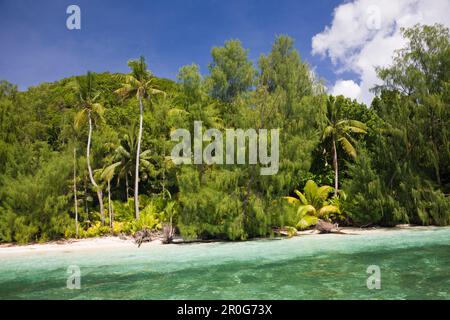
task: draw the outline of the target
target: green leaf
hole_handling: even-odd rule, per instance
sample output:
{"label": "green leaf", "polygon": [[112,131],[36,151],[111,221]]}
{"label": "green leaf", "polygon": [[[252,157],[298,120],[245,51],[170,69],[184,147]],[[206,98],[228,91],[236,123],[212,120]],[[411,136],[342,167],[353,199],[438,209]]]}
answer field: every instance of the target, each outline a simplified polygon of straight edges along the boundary
{"label": "green leaf", "polygon": [[306,215],[315,215],[316,213],[316,209],[311,205],[303,205],[299,207],[297,213],[298,217],[301,218]]}
{"label": "green leaf", "polygon": [[318,188],[317,184],[313,181],[312,180],[308,180],[304,188],[305,196],[309,203],[312,203],[317,192]]}
{"label": "green leaf", "polygon": [[292,197],[286,196],[288,197],[282,197],[287,200],[290,204],[297,205],[300,203],[299,199]]}
{"label": "green leaf", "polygon": [[308,203],[307,199],[306,199],[305,195],[303,195],[300,191],[296,190],[293,191],[297,194],[297,197],[298,195],[300,201],[303,205],[307,205]]}
{"label": "green leaf", "polygon": [[328,198],[330,191],[331,193],[334,189],[333,187],[325,185],[318,188],[316,193],[316,197],[324,201]]}
{"label": "green leaf", "polygon": [[307,215],[302,218],[301,218],[297,224],[297,229],[304,230],[316,224],[317,224],[318,218],[313,216]]}
{"label": "green leaf", "polygon": [[333,205],[326,205],[320,209],[318,213],[319,217],[327,217],[332,213],[340,213],[340,211],[338,207]]}
{"label": "green leaf", "polygon": [[341,144],[342,147],[348,155],[349,155],[353,158],[356,158],[356,150],[353,146],[348,140],[347,138],[343,137],[338,140]]}

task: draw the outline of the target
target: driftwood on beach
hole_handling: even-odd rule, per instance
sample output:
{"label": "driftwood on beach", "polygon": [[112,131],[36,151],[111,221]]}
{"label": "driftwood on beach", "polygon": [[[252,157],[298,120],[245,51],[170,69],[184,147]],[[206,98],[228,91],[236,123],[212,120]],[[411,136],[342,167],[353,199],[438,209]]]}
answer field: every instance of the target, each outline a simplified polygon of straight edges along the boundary
{"label": "driftwood on beach", "polygon": [[[147,242],[151,242],[153,238],[160,239],[162,244],[168,244],[172,243],[177,244],[186,244],[200,242],[200,243],[221,241],[218,239],[211,239],[207,240],[203,239],[187,240],[179,238],[175,239],[175,229],[169,224],[163,224],[162,232],[156,233],[152,233],[152,231],[148,229],[144,229],[137,232],[133,235],[134,241],[140,248],[142,243]],[[339,228],[337,223],[335,224],[319,219],[313,231],[323,234],[327,233],[342,234],[353,234],[351,233],[342,232]],[[293,228],[286,227],[284,228],[273,228],[274,233],[279,235],[291,237],[300,234]]]}
{"label": "driftwood on beach", "polygon": [[320,234],[325,234],[329,233],[338,234],[350,235],[354,235],[357,233],[342,232],[337,223],[334,224],[323,220],[319,219],[317,223],[313,229],[299,231],[293,232],[294,228],[287,227],[281,228],[273,228],[273,232],[278,235],[290,237],[294,236],[315,234],[319,233]]}
{"label": "driftwood on beach", "polygon": [[174,229],[172,225],[170,224],[164,224],[163,228],[162,243],[164,244],[168,244],[172,243],[174,235]]}
{"label": "driftwood on beach", "polygon": [[138,231],[133,235],[134,241],[138,246],[139,248],[143,242],[150,242],[156,239],[160,239],[162,244],[169,244],[173,242],[174,234],[175,231],[173,227],[169,224],[164,224],[162,230],[162,232],[156,231],[152,231],[146,228],[142,230]]}
{"label": "driftwood on beach", "polygon": [[136,244],[137,244],[139,248],[143,242],[149,242],[152,240],[151,235],[151,231],[148,229],[142,229],[144,230],[137,231],[134,235],[133,237]]}
{"label": "driftwood on beach", "polygon": [[328,233],[339,232],[338,224],[333,224],[329,222],[325,221],[319,219],[315,227],[316,231],[317,230],[321,233]]}
{"label": "driftwood on beach", "polygon": [[354,233],[350,233],[342,232],[339,228],[337,223],[333,224],[329,222],[324,221],[319,219],[315,227],[316,230],[320,232],[318,233],[327,233],[344,234],[348,234],[349,235]]}

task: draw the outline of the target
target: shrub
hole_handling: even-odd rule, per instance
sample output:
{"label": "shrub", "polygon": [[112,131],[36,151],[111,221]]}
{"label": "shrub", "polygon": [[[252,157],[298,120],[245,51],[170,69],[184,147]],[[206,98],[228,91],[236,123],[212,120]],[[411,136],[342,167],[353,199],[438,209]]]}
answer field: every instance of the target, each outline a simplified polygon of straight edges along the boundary
{"label": "shrub", "polygon": [[150,203],[140,212],[139,219],[132,222],[131,227],[131,231],[134,233],[140,230],[147,229],[161,229],[161,225],[159,217],[161,213],[157,212],[156,207],[151,203]]}
{"label": "shrub", "polygon": [[308,228],[316,224],[319,218],[328,220],[333,216],[340,215],[341,213],[339,206],[339,202],[336,198],[333,203],[328,199],[331,191],[333,191],[332,187],[327,185],[319,187],[317,185],[314,181],[308,180],[304,188],[304,194],[297,190],[294,191],[298,197],[284,197],[291,204],[296,207],[297,211],[296,228],[303,230]]}

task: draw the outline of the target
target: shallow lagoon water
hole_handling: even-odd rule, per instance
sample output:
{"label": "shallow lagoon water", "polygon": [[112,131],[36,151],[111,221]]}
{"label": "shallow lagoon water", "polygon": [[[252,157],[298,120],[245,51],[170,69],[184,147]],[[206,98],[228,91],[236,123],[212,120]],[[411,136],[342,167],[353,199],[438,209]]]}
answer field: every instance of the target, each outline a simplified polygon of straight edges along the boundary
{"label": "shallow lagoon water", "polygon": [[[9,256],[0,254],[0,299],[450,299],[450,228],[429,228],[383,231],[361,235],[310,235],[280,240],[259,240],[242,242],[204,243],[181,245],[151,246],[129,249],[108,249],[70,252],[64,251]],[[378,265],[381,270],[381,290],[369,290],[366,285],[367,269],[371,265]],[[69,265],[78,265],[81,271],[81,290],[71,290],[66,287]]]}

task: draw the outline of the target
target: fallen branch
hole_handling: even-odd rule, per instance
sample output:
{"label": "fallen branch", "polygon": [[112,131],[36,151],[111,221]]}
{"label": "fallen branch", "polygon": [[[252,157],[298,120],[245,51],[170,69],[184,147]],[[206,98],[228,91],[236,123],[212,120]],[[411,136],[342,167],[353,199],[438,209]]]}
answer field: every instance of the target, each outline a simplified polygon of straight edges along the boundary
{"label": "fallen branch", "polygon": [[338,224],[333,224],[329,222],[324,221],[319,219],[315,227],[315,229],[319,231],[321,233],[330,233],[337,232],[339,231]]}
{"label": "fallen branch", "polygon": [[151,231],[148,229],[142,229],[144,230],[137,231],[133,236],[135,242],[138,246],[138,248],[140,247],[143,242],[149,242],[152,240],[151,237]]}

